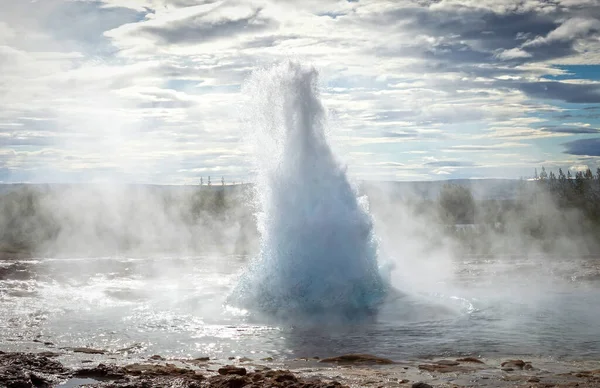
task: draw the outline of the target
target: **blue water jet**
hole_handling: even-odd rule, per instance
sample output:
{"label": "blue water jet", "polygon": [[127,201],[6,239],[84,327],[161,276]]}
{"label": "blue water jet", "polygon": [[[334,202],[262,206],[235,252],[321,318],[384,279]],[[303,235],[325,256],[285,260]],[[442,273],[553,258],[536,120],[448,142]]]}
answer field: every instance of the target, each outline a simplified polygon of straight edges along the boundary
{"label": "blue water jet", "polygon": [[373,231],[373,224],[365,197],[359,197],[356,190],[349,181],[344,167],[334,157],[326,137],[326,115],[320,100],[317,85],[318,74],[315,69],[293,62],[287,62],[271,68],[255,71],[246,83],[243,90],[248,99],[248,114],[244,121],[247,128],[248,140],[254,151],[257,179],[255,188],[258,212],[257,220],[261,238],[261,250],[242,275],[232,295],[232,302],[249,310],[285,317],[308,316],[318,314],[354,316],[375,311],[385,297],[387,286],[380,273],[377,258],[378,246]]}

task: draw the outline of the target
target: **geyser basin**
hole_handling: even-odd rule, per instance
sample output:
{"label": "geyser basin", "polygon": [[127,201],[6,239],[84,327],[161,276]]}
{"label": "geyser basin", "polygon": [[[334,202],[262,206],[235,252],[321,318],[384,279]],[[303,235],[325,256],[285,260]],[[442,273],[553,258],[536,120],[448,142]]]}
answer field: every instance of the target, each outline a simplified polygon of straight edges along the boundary
{"label": "geyser basin", "polygon": [[248,97],[248,139],[254,150],[257,172],[256,198],[259,211],[258,222],[261,235],[261,253],[250,265],[233,293],[233,303],[249,309],[288,317],[302,315],[306,316],[323,313],[350,316],[374,310],[386,295],[386,285],[379,272],[377,261],[377,244],[374,237],[372,222],[365,198],[359,198],[347,177],[345,170],[335,158],[328,144],[325,132],[325,112],[318,95],[316,70],[293,62],[288,62],[270,69],[255,71],[243,89]]}

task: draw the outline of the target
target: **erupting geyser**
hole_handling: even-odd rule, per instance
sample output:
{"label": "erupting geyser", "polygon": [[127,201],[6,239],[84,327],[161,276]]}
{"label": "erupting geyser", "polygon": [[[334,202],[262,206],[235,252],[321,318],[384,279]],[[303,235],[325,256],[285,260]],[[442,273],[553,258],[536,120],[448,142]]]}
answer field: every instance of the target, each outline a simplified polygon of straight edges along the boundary
{"label": "erupting geyser", "polygon": [[387,287],[380,274],[377,261],[377,243],[374,237],[372,223],[365,198],[359,198],[349,182],[344,169],[336,160],[327,142],[325,131],[325,114],[317,90],[317,70],[291,62],[268,69],[254,72],[245,86],[249,109],[246,123],[256,159],[257,175],[256,196],[259,208],[258,224],[261,235],[261,253],[247,268],[233,294],[235,303],[249,309],[284,316],[323,314],[352,315],[373,310],[383,299]]}

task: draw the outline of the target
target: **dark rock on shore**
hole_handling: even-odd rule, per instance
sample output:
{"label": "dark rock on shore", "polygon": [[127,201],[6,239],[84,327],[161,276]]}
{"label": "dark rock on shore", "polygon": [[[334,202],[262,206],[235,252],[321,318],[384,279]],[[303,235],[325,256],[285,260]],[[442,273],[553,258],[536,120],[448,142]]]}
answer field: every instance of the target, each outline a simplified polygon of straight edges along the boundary
{"label": "dark rock on shore", "polygon": [[435,362],[435,364],[439,365],[448,366],[456,366],[460,364],[458,361],[448,360],[440,360]]}
{"label": "dark rock on shore", "polygon": [[349,388],[336,381],[330,382],[326,382],[316,379],[303,379],[296,376],[291,372],[286,370],[270,370],[265,372],[252,372],[242,376],[238,375],[222,375],[214,376],[208,379],[208,388],[259,388],[263,387],[284,388]]}
{"label": "dark rock on shore", "polygon": [[9,353],[0,352],[0,387],[7,388],[48,388],[55,387],[61,382],[72,378],[97,380],[97,382],[86,382],[85,387],[106,388],[156,388],[160,387],[183,388],[234,388],[238,387],[255,388],[262,387],[285,388],[349,388],[336,381],[325,381],[315,378],[302,378],[287,370],[274,370],[266,369],[259,371],[249,371],[244,368],[229,365],[219,369],[219,374],[214,376],[206,376],[201,371],[168,363],[164,364],[150,364],[136,363],[124,366],[100,364],[94,367],[71,370],[54,360],[37,354]]}
{"label": "dark rock on shore", "polygon": [[57,357],[61,355],[61,353],[54,352],[48,351],[42,351],[44,352],[35,353],[39,356],[47,357],[51,358],[53,357]]}
{"label": "dark rock on shore", "polygon": [[426,383],[422,382],[418,382],[413,384],[412,383],[412,388],[433,388],[432,386]]}
{"label": "dark rock on shore", "polygon": [[422,364],[418,365],[419,370],[424,370],[430,372],[437,372],[441,373],[458,372],[462,371],[465,369],[458,366],[452,366],[433,364]]}
{"label": "dark rock on shore", "polygon": [[221,375],[238,375],[242,376],[246,375],[247,372],[245,368],[241,367],[231,366],[233,365],[228,365],[218,369],[218,373]]}
{"label": "dark rock on shore", "polygon": [[192,380],[199,380],[204,379],[204,376],[191,369],[177,367],[177,366],[168,363],[164,365],[148,364],[140,364],[136,363],[123,367],[122,369],[125,374],[135,376],[183,376]]}
{"label": "dark rock on shore", "polygon": [[[283,388],[349,388],[338,382],[325,382],[318,379],[303,379],[286,370],[273,370],[257,372],[247,372],[244,368],[230,367],[221,368],[224,373],[207,378],[196,371],[170,366],[163,366],[138,364],[122,367],[100,365],[96,368],[92,368],[83,373],[77,372],[76,377],[84,377],[101,378],[105,380],[112,379],[112,381],[100,381],[96,384],[86,385],[86,387],[105,388],[156,388],[160,387],[185,388],[258,388],[262,387]],[[242,368],[245,374],[242,375]]]}
{"label": "dark rock on shore", "polygon": [[4,353],[0,352],[0,386],[10,388],[49,388],[55,385],[69,374],[69,370],[64,367],[59,363],[47,357],[34,354],[14,353]]}
{"label": "dark rock on shore", "polygon": [[524,370],[529,370],[533,369],[533,367],[530,362],[526,362],[522,360],[508,360],[501,363],[503,370],[513,369]]}
{"label": "dark rock on shore", "polygon": [[462,366],[459,361],[445,360],[441,360],[428,364],[422,364],[418,365],[419,370],[424,370],[430,372],[448,373],[453,372],[465,372],[472,371],[478,369],[478,367],[473,365],[469,366]]}
{"label": "dark rock on shore", "polygon": [[31,280],[34,276],[29,265],[26,263],[17,262],[9,265],[0,267],[0,280]]}
{"label": "dark rock on shore", "polygon": [[104,355],[106,352],[105,350],[97,349],[82,347],[76,347],[74,348],[65,348],[63,349],[68,350],[77,353],[92,354]]}
{"label": "dark rock on shore", "polygon": [[455,361],[462,362],[467,362],[483,364],[485,363],[481,360],[474,357],[463,357],[465,358],[460,358]]}
{"label": "dark rock on shore", "polygon": [[74,376],[82,378],[90,378],[113,379],[119,379],[124,378],[125,374],[118,366],[112,365],[99,364],[98,366],[90,368],[83,368],[75,371]]}
{"label": "dark rock on shore", "polygon": [[325,363],[341,363],[364,364],[394,364],[395,362],[389,359],[367,354],[346,354],[348,355],[335,356],[337,357],[324,358],[318,362]]}

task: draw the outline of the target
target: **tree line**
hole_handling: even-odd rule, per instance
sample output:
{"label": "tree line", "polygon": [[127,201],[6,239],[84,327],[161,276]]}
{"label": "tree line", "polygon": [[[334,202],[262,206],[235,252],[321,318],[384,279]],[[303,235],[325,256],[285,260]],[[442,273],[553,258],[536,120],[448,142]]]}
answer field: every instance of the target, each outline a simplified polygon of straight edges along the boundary
{"label": "tree line", "polygon": [[[451,184],[442,186],[437,201],[437,218],[466,247],[479,253],[492,249],[509,251],[513,247],[517,246],[524,249],[529,245],[535,245],[539,251],[555,251],[569,246],[572,251],[598,254],[600,250],[600,168],[594,173],[589,169],[565,173],[561,168],[556,172],[541,167],[540,171],[535,170],[533,179],[520,180],[514,197],[505,199],[475,199],[469,187]],[[463,228],[458,224],[471,224],[472,228]],[[505,246],[497,246],[501,241]]]}
{"label": "tree line", "polygon": [[6,254],[51,254],[61,251],[96,251],[100,254],[117,251],[122,252],[151,248],[155,250],[201,252],[211,249],[238,244],[240,250],[245,249],[244,245],[255,235],[253,209],[247,201],[247,187],[238,185],[210,187],[204,186],[173,187],[163,186],[138,186],[106,187],[82,184],[78,185],[14,185],[0,193],[0,257]]}
{"label": "tree line", "polygon": [[582,171],[578,171],[573,174],[569,171],[565,174],[561,168],[556,174],[554,171],[547,172],[542,166],[539,176],[536,168],[534,179],[545,190],[550,194],[560,208],[569,209],[578,209],[589,219],[596,223],[600,223],[600,166],[596,171],[595,176],[589,168]]}

